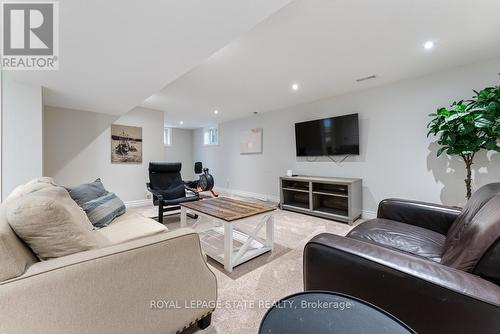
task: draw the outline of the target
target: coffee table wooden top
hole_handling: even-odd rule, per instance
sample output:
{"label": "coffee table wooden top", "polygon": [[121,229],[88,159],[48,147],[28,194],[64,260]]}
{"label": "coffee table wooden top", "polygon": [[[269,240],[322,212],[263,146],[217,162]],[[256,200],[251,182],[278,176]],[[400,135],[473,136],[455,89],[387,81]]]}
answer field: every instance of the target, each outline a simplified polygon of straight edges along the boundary
{"label": "coffee table wooden top", "polygon": [[276,207],[267,206],[250,202],[232,199],[224,197],[205,199],[194,202],[181,203],[181,206],[228,222],[276,210]]}

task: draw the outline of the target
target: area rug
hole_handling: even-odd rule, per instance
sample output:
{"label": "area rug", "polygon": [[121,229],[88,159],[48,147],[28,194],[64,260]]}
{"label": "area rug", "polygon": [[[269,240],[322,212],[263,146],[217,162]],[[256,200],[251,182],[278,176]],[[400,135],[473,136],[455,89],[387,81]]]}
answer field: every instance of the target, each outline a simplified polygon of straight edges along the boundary
{"label": "area rug", "polygon": [[234,280],[235,280],[261,267],[266,265],[280,257],[293,250],[282,245],[275,243],[273,251],[265,253],[253,259],[235,267],[231,273],[226,272],[223,265],[209,257],[207,262],[215,269],[219,271],[222,274]]}
{"label": "area rug", "polygon": [[[315,235],[325,232],[341,235],[347,234],[353,226],[347,224],[286,211],[277,210],[274,218],[275,232],[274,238],[276,247],[273,253],[268,253],[239,266],[230,274],[225,273],[221,265],[212,260],[208,261],[209,266],[215,274],[217,279],[219,304],[224,306],[215,310],[212,317],[212,325],[203,331],[199,331],[195,325],[184,333],[194,333],[253,334],[257,333],[260,321],[271,304],[293,293],[303,291],[302,255],[305,244]],[[188,219],[188,225],[196,230],[202,231],[212,225],[204,217],[197,220]],[[172,215],[164,220],[166,226],[172,230],[180,227],[179,215]],[[153,212],[154,207],[137,210],[141,212]],[[358,220],[353,225],[359,224],[362,220]]]}

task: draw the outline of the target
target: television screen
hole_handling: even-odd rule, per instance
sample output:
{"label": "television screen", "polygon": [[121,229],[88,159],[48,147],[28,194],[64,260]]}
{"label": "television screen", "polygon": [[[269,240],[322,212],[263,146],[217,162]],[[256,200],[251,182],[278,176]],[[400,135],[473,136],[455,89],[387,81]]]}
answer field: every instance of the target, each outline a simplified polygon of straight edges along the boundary
{"label": "television screen", "polygon": [[310,121],[298,123],[295,124],[296,148],[296,156],[318,156],[341,155],[359,155],[359,141],[358,114],[347,115]]}

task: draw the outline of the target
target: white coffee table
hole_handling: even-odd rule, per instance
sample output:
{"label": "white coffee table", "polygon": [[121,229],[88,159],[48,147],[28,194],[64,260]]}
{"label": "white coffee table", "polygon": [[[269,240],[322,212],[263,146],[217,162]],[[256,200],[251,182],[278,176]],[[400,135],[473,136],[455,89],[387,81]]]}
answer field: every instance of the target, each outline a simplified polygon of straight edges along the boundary
{"label": "white coffee table", "polygon": [[[207,255],[222,264],[227,272],[232,272],[233,268],[262,254],[273,250],[274,236],[274,222],[273,217],[276,207],[272,207],[245,201],[237,200],[225,197],[217,197],[219,198],[206,199],[195,202],[190,202],[181,204],[181,227],[185,227],[187,222],[187,212],[188,210],[199,215],[208,217],[222,227],[217,226],[199,234],[203,244],[205,244],[203,248]],[[210,239],[217,238],[217,235],[223,235],[224,241],[223,252],[219,251],[210,244]],[[234,227],[244,222],[248,223],[250,218],[252,222],[251,232],[242,232]],[[266,235],[265,239],[258,236],[259,232],[265,227]],[[236,242],[240,247],[235,247]]]}

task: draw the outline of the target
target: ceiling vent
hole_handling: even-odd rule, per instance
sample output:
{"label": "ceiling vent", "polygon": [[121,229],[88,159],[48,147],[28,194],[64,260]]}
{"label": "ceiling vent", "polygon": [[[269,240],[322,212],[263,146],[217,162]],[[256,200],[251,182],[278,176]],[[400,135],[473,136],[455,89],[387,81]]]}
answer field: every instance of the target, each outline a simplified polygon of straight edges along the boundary
{"label": "ceiling vent", "polygon": [[360,82],[372,79],[374,79],[378,76],[374,75],[371,75],[369,76],[357,79],[356,78],[356,82]]}

